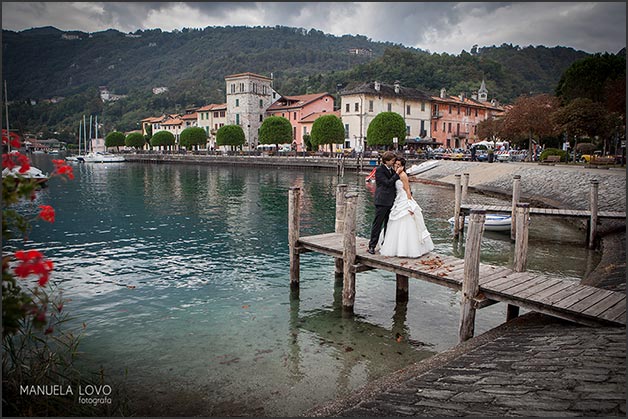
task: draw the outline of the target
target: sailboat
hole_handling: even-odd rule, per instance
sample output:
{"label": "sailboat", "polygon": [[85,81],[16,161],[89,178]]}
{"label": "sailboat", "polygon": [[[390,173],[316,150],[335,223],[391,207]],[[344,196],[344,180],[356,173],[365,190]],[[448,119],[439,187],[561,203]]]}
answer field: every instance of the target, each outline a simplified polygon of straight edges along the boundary
{"label": "sailboat", "polygon": [[[10,169],[7,167],[2,170],[2,178],[9,176],[34,180],[40,183],[44,183],[49,179],[49,175],[44,173],[39,169],[34,166],[30,165],[29,169],[22,173],[19,172],[23,166],[19,165]],[[6,81],[4,83],[6,125],[7,145],[9,154],[18,154],[19,151],[11,149],[10,133],[8,113],[8,99]]]}
{"label": "sailboat", "polygon": [[[124,162],[125,158],[121,155],[117,155],[105,151],[103,152],[98,151],[94,152],[93,150],[83,156],[79,156],[78,160],[88,163],[105,163]],[[96,138],[98,138],[98,121],[96,116],[95,130],[96,134]],[[90,114],[90,145],[91,143],[91,136],[92,118]]]}
{"label": "sailboat", "polygon": [[[74,156],[70,156],[66,157],[66,161],[73,162],[80,162],[79,157],[83,158],[85,154],[81,154],[81,146],[82,130],[84,130],[84,125],[80,119],[79,121],[79,125],[78,144],[78,155]],[[85,118],[83,115],[83,119]]]}

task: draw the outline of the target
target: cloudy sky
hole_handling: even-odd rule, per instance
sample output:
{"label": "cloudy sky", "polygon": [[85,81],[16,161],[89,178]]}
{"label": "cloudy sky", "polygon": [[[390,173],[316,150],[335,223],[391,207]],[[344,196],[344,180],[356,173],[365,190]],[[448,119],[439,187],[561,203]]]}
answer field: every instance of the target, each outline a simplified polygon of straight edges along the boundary
{"label": "cloudy sky", "polygon": [[522,46],[534,45],[567,46],[590,53],[601,52],[615,53],[626,45],[626,2],[538,2],[534,3],[518,2],[398,2],[388,3],[366,2],[297,2],[289,3],[255,2],[228,3],[216,2],[151,2],[141,3],[125,2],[2,2],[2,28],[16,31],[43,26],[54,26],[62,30],[100,31],[112,28],[125,32],[133,32],[138,29],[160,28],[165,31],[184,28],[203,28],[209,26],[273,26],[277,25],[317,29],[334,35],[353,34],[365,35],[375,41],[387,41],[441,53],[459,54],[463,49],[469,51],[473,45],[488,46],[506,43]]}

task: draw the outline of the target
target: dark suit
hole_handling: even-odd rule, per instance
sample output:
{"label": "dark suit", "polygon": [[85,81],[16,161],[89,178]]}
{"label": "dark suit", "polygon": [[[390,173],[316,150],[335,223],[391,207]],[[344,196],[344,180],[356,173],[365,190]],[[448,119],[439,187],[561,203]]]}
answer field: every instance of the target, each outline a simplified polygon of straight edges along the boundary
{"label": "dark suit", "polygon": [[376,185],[375,198],[374,202],[376,207],[375,218],[372,225],[371,235],[369,243],[369,247],[374,249],[378,242],[382,226],[387,224],[388,218],[396,196],[395,182],[399,179],[399,175],[392,169],[389,170],[383,163],[377,169],[375,175]]}

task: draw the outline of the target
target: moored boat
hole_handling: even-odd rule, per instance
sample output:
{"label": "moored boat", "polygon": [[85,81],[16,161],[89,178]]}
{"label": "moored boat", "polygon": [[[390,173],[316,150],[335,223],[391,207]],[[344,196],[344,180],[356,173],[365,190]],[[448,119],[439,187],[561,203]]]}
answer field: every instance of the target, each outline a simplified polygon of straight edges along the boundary
{"label": "moored boat", "polygon": [[[485,231],[510,231],[511,227],[511,215],[495,214],[486,214],[485,218],[484,227]],[[452,227],[454,224],[454,217],[451,217],[448,221]],[[464,217],[464,221],[466,227],[468,224],[468,217]]]}

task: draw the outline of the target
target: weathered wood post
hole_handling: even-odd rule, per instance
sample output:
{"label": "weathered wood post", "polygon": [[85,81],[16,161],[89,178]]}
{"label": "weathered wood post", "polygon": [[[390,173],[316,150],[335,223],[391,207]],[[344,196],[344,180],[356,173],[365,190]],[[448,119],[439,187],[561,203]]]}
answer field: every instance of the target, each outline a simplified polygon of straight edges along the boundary
{"label": "weathered wood post", "polygon": [[520,183],[521,175],[514,175],[513,178],[512,206],[511,213],[511,240],[515,240],[516,228],[516,207],[519,202],[520,198]]}
{"label": "weathered wood post", "polygon": [[462,288],[459,334],[459,339],[462,343],[474,336],[475,310],[475,299],[479,291],[479,272],[481,241],[484,228],[485,210],[472,210],[469,217],[467,236],[465,247],[464,264],[464,276]]}
{"label": "weathered wood post", "polygon": [[464,173],[463,176],[462,191],[461,198],[461,202],[466,202],[468,195],[469,177],[469,173]]}
{"label": "weathered wood post", "polygon": [[289,222],[288,239],[290,258],[290,285],[292,290],[298,290],[300,277],[300,254],[297,245],[299,238],[300,205],[301,197],[301,187],[291,187],[289,191],[288,214]]}
{"label": "weathered wood post", "polygon": [[[338,184],[336,190],[336,204],[335,227],[335,232],[341,234],[343,233],[344,229],[346,206],[345,196],[347,188],[347,184]],[[343,266],[343,258],[335,258],[335,278],[337,282],[342,281],[344,267]]]}
{"label": "weathered wood post", "polygon": [[408,302],[409,292],[409,277],[401,274],[396,274],[396,303],[404,302]]}
{"label": "weathered wood post", "polygon": [[460,231],[464,225],[464,220],[461,227],[460,218],[461,194],[461,175],[456,173],[455,177],[455,181],[454,186],[455,190],[454,213],[454,237],[458,238]]}
{"label": "weathered wood post", "polygon": [[343,247],[343,309],[352,313],[353,309],[355,296],[355,271],[354,267],[356,259],[356,217],[357,199],[358,195],[355,191],[345,194],[346,202],[346,207],[344,228]]}
{"label": "weathered wood post", "polygon": [[[513,270],[516,272],[526,272],[528,247],[529,225],[530,221],[529,212],[529,203],[517,203],[516,208],[516,213],[515,217],[517,226],[515,236],[515,246],[513,262]],[[509,321],[519,316],[519,308],[520,307],[508,304],[507,309],[507,316],[506,321]]]}
{"label": "weathered wood post", "polygon": [[595,246],[595,240],[597,232],[598,208],[598,203],[599,181],[595,179],[591,179],[590,200],[590,211],[591,213],[589,223],[589,228],[588,247],[592,250]]}

